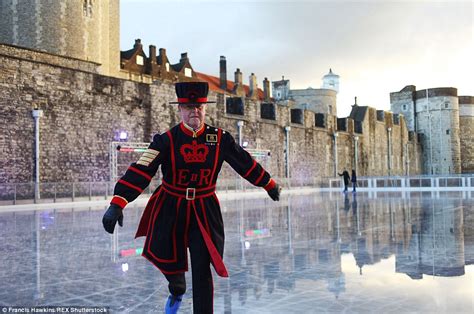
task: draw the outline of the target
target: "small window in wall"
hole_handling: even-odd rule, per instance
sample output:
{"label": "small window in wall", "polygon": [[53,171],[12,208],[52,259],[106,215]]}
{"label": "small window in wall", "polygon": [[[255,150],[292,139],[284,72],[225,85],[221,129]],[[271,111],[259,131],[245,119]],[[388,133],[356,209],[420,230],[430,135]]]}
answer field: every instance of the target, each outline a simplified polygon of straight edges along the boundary
{"label": "small window in wall", "polygon": [[291,123],[302,124],[303,124],[303,110],[301,109],[291,109]]}
{"label": "small window in wall", "polygon": [[83,13],[85,17],[91,17],[92,15],[92,0],[83,0]]}
{"label": "small window in wall", "polygon": [[328,105],[328,114],[332,114],[332,105]]}
{"label": "small window in wall", "polygon": [[322,113],[315,113],[315,125],[316,127],[320,127],[324,128],[325,126],[325,115]]}
{"label": "small window in wall", "polygon": [[260,108],[261,117],[262,119],[275,120],[276,118],[275,111],[275,107],[273,103],[261,103]]}
{"label": "small window in wall", "polygon": [[337,118],[337,130],[340,131],[347,131],[347,118]]}
{"label": "small window in wall", "polygon": [[449,108],[449,102],[447,102],[443,105],[445,105],[445,108]]}
{"label": "small window in wall", "polygon": [[451,134],[450,133],[450,129],[447,129],[446,132],[447,135]]}
{"label": "small window in wall", "polygon": [[403,111],[406,111],[407,110],[407,106],[405,103],[403,106]]}
{"label": "small window in wall", "polygon": [[378,110],[376,111],[377,117],[377,121],[384,121],[384,113],[386,113],[382,110]]}
{"label": "small window in wall", "polygon": [[143,56],[139,55],[137,55],[136,58],[136,64],[139,65],[144,65],[144,60]]}
{"label": "small window in wall", "polygon": [[400,115],[398,114],[393,114],[393,122],[395,125],[399,125],[400,123]]}
{"label": "small window in wall", "polygon": [[189,68],[185,68],[184,71],[185,76],[190,77],[192,77],[192,70]]}
{"label": "small window in wall", "polygon": [[244,103],[242,98],[240,97],[230,97],[226,99],[226,112],[227,114],[244,115]]}
{"label": "small window in wall", "polygon": [[362,121],[354,121],[354,132],[357,133],[362,134],[363,132],[363,126]]}
{"label": "small window in wall", "polygon": [[169,72],[170,68],[170,64],[168,63],[166,63],[166,71]]}

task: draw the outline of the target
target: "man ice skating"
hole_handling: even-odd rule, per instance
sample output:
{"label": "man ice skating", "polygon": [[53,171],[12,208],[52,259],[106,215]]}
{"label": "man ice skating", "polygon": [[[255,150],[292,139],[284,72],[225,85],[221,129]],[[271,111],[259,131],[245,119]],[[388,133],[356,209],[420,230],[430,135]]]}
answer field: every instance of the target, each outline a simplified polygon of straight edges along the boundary
{"label": "man ice skating", "polygon": [[343,174],[339,174],[338,172],[338,175],[343,177],[344,185],[344,191],[342,192],[347,192],[347,190],[349,182],[350,177],[348,171],[344,168],[343,172],[341,173]]}
{"label": "man ice skating", "polygon": [[213,313],[213,282],[210,267],[211,263],[219,276],[228,277],[227,270],[223,262],[224,236],[223,222],[218,200],[215,193],[215,186],[218,174],[225,160],[232,168],[251,183],[264,188],[274,201],[279,201],[280,187],[251,155],[237,144],[229,132],[204,124],[207,102],[208,84],[204,82],[185,82],[176,84],[177,103],[182,122],[164,133],[155,135],[152,142],[137,162],[131,164],[123,177],[117,182],[111,204],[104,215],[103,224],[107,232],[112,233],[117,222],[122,226],[123,217],[122,209],[141,194],[157,171],[160,164],[163,175],[162,183],[152,195],[143,213],[137,232],[135,237],[146,236],[143,255],[161,271],[169,282],[170,295],[165,306],[165,313],[176,313],[186,290],[185,273],[188,269],[187,260],[187,246],[191,255],[193,302],[194,313]]}

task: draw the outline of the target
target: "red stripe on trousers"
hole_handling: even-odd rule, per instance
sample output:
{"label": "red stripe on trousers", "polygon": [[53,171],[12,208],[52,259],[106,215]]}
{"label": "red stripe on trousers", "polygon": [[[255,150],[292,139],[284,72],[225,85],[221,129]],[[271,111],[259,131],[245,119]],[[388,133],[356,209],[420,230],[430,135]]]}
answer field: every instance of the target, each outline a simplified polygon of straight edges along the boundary
{"label": "red stripe on trousers", "polygon": [[196,219],[198,223],[199,228],[211,257],[214,267],[218,275],[222,277],[229,277],[228,272],[224,264],[222,259],[210,237],[207,233],[199,218],[194,201],[192,201],[192,205]]}

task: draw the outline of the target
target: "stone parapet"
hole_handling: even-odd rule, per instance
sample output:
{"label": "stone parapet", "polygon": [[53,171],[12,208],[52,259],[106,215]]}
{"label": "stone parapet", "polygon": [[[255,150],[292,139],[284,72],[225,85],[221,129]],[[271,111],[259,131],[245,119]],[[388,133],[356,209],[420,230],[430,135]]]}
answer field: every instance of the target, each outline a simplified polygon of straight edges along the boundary
{"label": "stone parapet", "polygon": [[[34,178],[34,122],[31,111],[35,106],[44,111],[40,122],[40,182],[109,181],[109,166],[110,142],[116,141],[119,131],[127,132],[129,142],[149,142],[155,133],[162,133],[179,122],[177,107],[168,103],[176,98],[173,83],[165,80],[158,80],[148,83],[97,74],[93,63],[15,48],[3,45],[0,55],[0,169],[0,183],[13,183],[32,182]],[[285,177],[287,153],[290,167],[290,173],[294,178],[323,177],[333,177],[334,169],[351,168],[355,161],[355,124],[353,119],[345,118],[345,130],[337,131],[337,116],[328,114],[323,117],[324,125],[316,126],[315,113],[301,108],[302,123],[291,123],[291,111],[296,103],[291,100],[276,101],[266,100],[275,106],[275,120],[262,119],[260,100],[243,97],[243,115],[227,114],[225,104],[229,95],[210,91],[209,98],[218,102],[207,106],[207,123],[225,129],[238,140],[238,122],[243,121],[242,133],[244,140],[248,142],[248,148],[270,150],[270,156],[259,160],[274,177]],[[376,121],[373,108],[369,108],[368,113],[359,123],[357,136],[358,168],[359,175],[388,175],[388,154],[401,156],[389,156],[393,162],[390,174],[405,174],[408,163],[399,162],[406,154],[415,160],[419,151],[415,140],[409,141],[405,124],[401,122],[400,131],[394,131],[390,140],[392,151],[388,151],[387,127],[384,121]],[[118,174],[123,173],[129,164],[139,158],[139,153],[120,154]],[[227,166],[223,166],[222,179],[235,178],[235,172]],[[410,165],[410,173],[415,174],[419,169],[414,160]],[[289,152],[284,148],[289,135]],[[411,146],[407,153],[400,148]],[[284,131],[289,125],[292,130]],[[335,142],[335,133],[339,134]],[[334,154],[337,150],[337,161]]]}

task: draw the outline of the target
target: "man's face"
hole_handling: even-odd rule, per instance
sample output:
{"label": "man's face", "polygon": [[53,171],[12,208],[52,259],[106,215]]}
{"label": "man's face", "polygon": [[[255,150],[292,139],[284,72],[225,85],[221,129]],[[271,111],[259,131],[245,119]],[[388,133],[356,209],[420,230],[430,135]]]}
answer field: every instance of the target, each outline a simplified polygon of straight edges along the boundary
{"label": "man's face", "polygon": [[187,104],[180,104],[179,107],[180,115],[183,122],[194,129],[198,129],[204,122],[206,109],[206,104],[199,104],[195,105]]}

